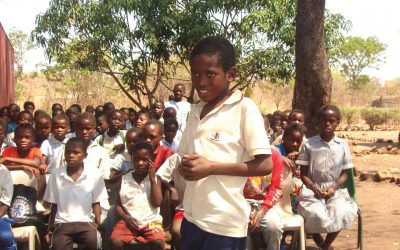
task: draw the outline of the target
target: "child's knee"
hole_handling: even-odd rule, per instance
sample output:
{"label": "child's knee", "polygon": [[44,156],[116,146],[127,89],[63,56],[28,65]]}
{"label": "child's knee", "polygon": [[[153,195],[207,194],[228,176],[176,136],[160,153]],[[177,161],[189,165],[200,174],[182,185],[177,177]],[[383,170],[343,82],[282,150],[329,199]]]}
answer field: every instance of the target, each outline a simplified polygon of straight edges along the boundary
{"label": "child's knee", "polygon": [[119,249],[123,247],[124,245],[124,244],[121,240],[114,238],[115,239],[111,239],[110,242],[111,249]]}

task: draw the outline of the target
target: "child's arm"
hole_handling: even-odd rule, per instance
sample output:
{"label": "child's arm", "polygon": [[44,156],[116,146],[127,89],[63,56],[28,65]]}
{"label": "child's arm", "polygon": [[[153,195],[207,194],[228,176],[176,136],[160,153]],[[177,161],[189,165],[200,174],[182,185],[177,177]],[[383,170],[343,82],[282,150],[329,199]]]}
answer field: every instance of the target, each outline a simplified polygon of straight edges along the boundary
{"label": "child's arm", "polygon": [[153,162],[150,161],[148,166],[149,176],[151,186],[150,195],[150,201],[153,207],[160,207],[162,203],[163,198],[162,193],[161,184],[162,186],[162,181],[160,177],[155,174],[155,170]]}
{"label": "child's arm", "polygon": [[111,168],[110,173],[110,177],[108,181],[108,182],[113,184],[117,182],[119,180],[120,180],[123,174],[123,173],[118,171],[115,169]]}
{"label": "child's arm", "polygon": [[95,217],[95,222],[97,225],[99,227],[101,223],[101,215],[100,202],[97,202],[92,204],[92,210]]}
{"label": "child's arm", "polygon": [[184,155],[182,161],[180,168],[180,172],[185,179],[191,181],[198,180],[206,177],[210,175],[219,175],[240,176],[244,176],[248,177],[253,176],[263,176],[271,173],[272,169],[272,161],[270,155],[264,154],[259,155],[255,155],[253,160],[241,163],[225,163],[209,161],[204,157],[196,153],[189,155]]}
{"label": "child's arm", "polygon": [[41,159],[38,157],[33,158],[35,159],[28,159],[9,157],[4,157],[2,159],[5,165],[23,165],[31,167],[39,168],[40,162],[41,164]]}
{"label": "child's arm", "polygon": [[169,192],[169,197],[171,205],[175,207],[179,205],[180,201],[180,197],[179,192],[172,184],[165,180],[161,179],[162,183],[162,190],[168,190]]}
{"label": "child's arm", "polygon": [[347,169],[343,170],[342,170],[341,174],[336,182],[326,189],[326,193],[327,193],[325,197],[327,199],[331,198],[335,194],[336,190],[338,190],[342,184],[346,183],[348,178],[348,173]]}
{"label": "child's arm", "polygon": [[[22,170],[31,172],[33,175],[38,176],[40,175],[40,172],[38,168],[37,167],[24,164],[13,163],[17,161],[13,161],[15,160],[23,160],[19,162],[22,163],[26,161],[32,163],[33,161],[37,162],[34,160],[24,159],[9,157],[2,157],[4,158],[0,158],[0,164],[4,164],[7,168],[9,171]],[[41,159],[37,158],[39,161],[40,163],[40,160]]]}
{"label": "child's arm", "polygon": [[9,208],[9,206],[0,202],[0,218],[4,216],[7,212]]}
{"label": "child's arm", "polygon": [[50,210],[50,214],[48,223],[47,234],[45,237],[45,241],[49,244],[51,244],[52,233],[54,232],[54,226],[55,216],[57,212],[57,204],[53,203],[50,203],[51,207]]}
{"label": "child's arm", "polygon": [[306,187],[314,192],[316,198],[319,199],[324,198],[324,194],[322,190],[316,186],[314,182],[308,177],[308,172],[309,166],[303,165],[302,164],[300,169],[301,171],[301,179],[303,183]]}

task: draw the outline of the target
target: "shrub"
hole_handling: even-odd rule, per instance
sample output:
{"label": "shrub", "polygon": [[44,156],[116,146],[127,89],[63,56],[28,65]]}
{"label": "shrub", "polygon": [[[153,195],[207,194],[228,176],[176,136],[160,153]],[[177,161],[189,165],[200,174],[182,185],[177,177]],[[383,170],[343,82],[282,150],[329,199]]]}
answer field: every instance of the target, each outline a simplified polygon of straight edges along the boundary
{"label": "shrub", "polygon": [[361,116],[369,126],[370,130],[374,130],[374,127],[392,120],[396,120],[398,116],[398,110],[396,109],[384,108],[374,108],[371,107],[367,108],[362,108],[360,114],[361,112]]}
{"label": "shrub", "polygon": [[352,125],[358,118],[359,116],[359,112],[358,108],[350,107],[342,107],[341,109],[340,107],[340,111],[342,115],[342,116],[346,121],[348,126]]}

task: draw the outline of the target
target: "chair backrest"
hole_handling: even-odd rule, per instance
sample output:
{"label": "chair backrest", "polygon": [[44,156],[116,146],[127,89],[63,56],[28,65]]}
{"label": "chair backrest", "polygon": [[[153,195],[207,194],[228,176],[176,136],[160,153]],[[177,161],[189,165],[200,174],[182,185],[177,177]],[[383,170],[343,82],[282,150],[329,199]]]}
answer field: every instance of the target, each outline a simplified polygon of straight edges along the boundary
{"label": "chair backrest", "polygon": [[357,200],[355,186],[354,174],[354,170],[355,169],[351,168],[347,170],[348,172],[348,178],[346,183],[341,186],[341,188],[347,188],[349,194],[352,199],[357,203]]}
{"label": "chair backrest", "polygon": [[282,189],[282,196],[280,200],[275,206],[275,207],[280,213],[281,214],[293,214],[291,204],[290,194],[293,188],[292,173],[290,169],[286,166],[284,168],[283,178]]}
{"label": "chair backrest", "polygon": [[[23,185],[32,187],[36,189],[37,189],[37,180],[35,176],[30,172],[29,172],[22,170],[16,170],[14,171],[10,171],[11,177],[14,185],[19,184],[23,184]],[[44,178],[44,177],[45,176],[41,177]]]}

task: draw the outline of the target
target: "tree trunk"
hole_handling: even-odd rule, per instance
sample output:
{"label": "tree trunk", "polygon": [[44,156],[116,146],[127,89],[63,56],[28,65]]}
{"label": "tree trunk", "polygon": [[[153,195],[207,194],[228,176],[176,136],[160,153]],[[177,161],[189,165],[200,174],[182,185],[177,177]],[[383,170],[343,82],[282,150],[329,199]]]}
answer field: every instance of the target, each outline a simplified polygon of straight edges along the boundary
{"label": "tree trunk", "polygon": [[318,123],[318,111],[324,105],[330,103],[332,87],[332,80],[330,71],[328,65],[328,60],[325,47],[324,18],[325,0],[299,0],[297,8],[296,27],[296,58],[295,60],[296,74],[295,86],[292,107],[305,111],[305,123],[307,130],[307,136],[317,135],[318,131],[317,125]]}

